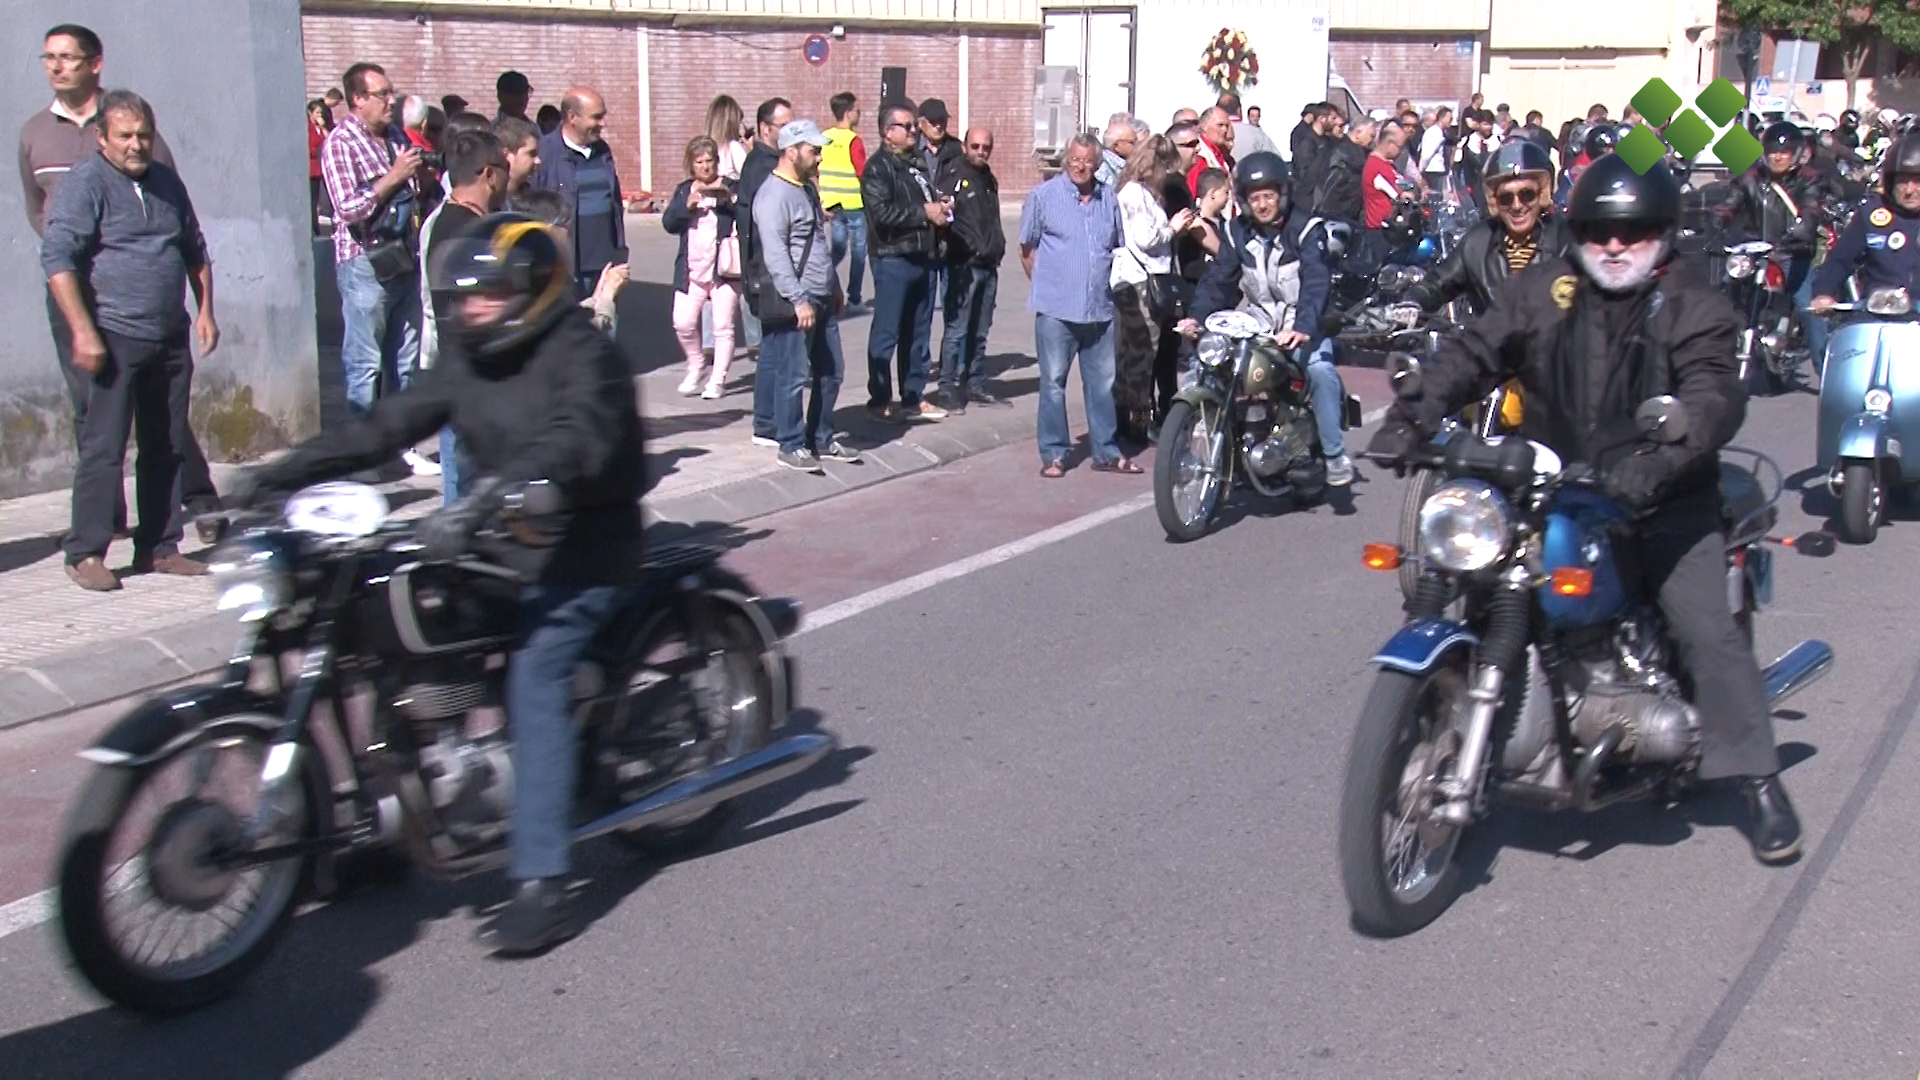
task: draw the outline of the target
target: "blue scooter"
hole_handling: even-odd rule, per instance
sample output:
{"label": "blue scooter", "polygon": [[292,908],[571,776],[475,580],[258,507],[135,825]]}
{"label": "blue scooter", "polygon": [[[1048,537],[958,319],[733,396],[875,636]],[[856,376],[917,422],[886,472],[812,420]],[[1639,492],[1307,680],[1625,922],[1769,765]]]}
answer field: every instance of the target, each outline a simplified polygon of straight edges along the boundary
{"label": "blue scooter", "polygon": [[[1920,483],[1920,365],[1920,323],[1911,297],[1904,288],[1874,289],[1864,302],[1836,302],[1832,311],[1856,315],[1832,333],[1821,383],[1817,436],[1817,462],[1828,473],[1828,488],[1841,500],[1840,537],[1852,544],[1870,544],[1884,520],[1888,495]],[[1916,454],[1905,453],[1909,441],[1916,447]]]}

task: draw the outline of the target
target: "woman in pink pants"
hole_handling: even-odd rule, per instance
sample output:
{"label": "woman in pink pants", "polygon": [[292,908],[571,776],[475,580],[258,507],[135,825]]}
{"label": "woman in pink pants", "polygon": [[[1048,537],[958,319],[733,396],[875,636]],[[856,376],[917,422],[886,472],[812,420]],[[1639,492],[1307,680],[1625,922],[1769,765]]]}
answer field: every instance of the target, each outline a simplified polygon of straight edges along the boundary
{"label": "woman in pink pants", "polygon": [[[718,175],[718,147],[712,139],[702,135],[689,142],[684,161],[690,177],[676,188],[662,215],[663,228],[681,238],[674,268],[674,328],[686,358],[687,370],[678,392],[711,400],[721,398],[733,350],[741,259],[735,228],[735,183]],[[704,392],[699,391],[705,363],[701,345],[701,312],[709,301],[713,306],[712,318],[714,350],[713,365]]]}

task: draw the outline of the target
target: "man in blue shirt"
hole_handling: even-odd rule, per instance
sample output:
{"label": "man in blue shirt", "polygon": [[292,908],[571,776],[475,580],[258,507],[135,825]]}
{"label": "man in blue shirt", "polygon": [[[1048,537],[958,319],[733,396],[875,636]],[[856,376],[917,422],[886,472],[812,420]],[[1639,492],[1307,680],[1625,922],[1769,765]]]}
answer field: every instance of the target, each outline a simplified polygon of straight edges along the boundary
{"label": "man in blue shirt", "polygon": [[620,185],[611,151],[600,136],[607,112],[603,96],[588,88],[571,86],[562,98],[562,124],[542,139],[539,149],[540,164],[532,178],[532,187],[561,193],[574,213],[570,236],[572,240],[572,270],[581,299],[592,295],[606,266],[625,264],[627,255],[624,237],[624,208]]}
{"label": "man in blue shirt", "polygon": [[1032,283],[1029,306],[1036,314],[1036,350],[1041,376],[1037,434],[1044,478],[1060,478],[1070,446],[1065,390],[1072,360],[1079,355],[1094,471],[1139,474],[1144,470],[1120,453],[1115,440],[1116,416],[1113,389],[1115,372],[1114,309],[1108,288],[1114,250],[1121,242],[1117,205],[1112,188],[1094,179],[1103,153],[1097,140],[1082,133],[1069,142],[1064,172],[1031,191],[1024,205],[1020,230],[1021,263]]}

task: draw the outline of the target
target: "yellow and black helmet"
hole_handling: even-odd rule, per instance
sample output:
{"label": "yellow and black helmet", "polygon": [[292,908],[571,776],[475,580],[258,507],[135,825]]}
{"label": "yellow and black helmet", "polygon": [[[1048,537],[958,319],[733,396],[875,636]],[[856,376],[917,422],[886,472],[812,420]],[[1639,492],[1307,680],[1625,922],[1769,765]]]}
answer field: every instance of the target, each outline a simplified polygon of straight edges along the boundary
{"label": "yellow and black helmet", "polygon": [[[430,285],[438,306],[447,311],[443,323],[473,360],[487,359],[518,351],[546,331],[574,306],[574,282],[566,269],[558,236],[551,227],[517,213],[496,213],[480,219],[430,258],[435,267]],[[504,302],[473,313],[464,301],[470,295]]]}

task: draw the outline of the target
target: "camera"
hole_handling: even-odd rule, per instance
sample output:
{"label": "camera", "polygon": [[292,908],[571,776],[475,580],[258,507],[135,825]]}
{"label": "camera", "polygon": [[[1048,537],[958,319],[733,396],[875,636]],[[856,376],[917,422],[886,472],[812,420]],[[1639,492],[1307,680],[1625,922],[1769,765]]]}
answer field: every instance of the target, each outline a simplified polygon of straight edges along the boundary
{"label": "camera", "polygon": [[445,155],[443,151],[433,150],[422,150],[420,154],[422,166],[427,169],[444,172],[445,168]]}

